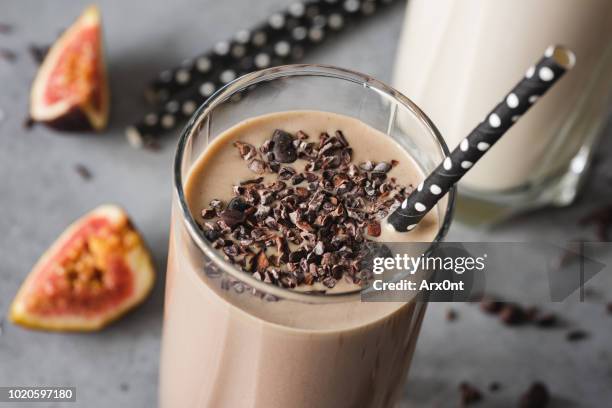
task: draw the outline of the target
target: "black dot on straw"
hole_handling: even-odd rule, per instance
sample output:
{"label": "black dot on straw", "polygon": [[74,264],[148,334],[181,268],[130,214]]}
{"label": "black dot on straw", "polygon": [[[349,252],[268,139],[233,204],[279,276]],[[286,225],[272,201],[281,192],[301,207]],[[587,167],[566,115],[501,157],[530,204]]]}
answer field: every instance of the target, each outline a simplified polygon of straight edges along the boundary
{"label": "black dot on straw", "polygon": [[318,15],[319,13],[319,8],[315,5],[308,5],[306,9],[306,13],[307,17],[311,18],[311,19]]}
{"label": "black dot on straw", "polygon": [[285,25],[285,29],[288,31],[292,31],[291,30],[299,25],[299,20],[295,18],[288,18]]}
{"label": "black dot on straw", "polygon": [[159,75],[159,79],[165,82],[169,82],[172,78],[172,72],[169,70],[164,70],[166,71],[162,71]]}
{"label": "black dot on straw", "polygon": [[298,45],[296,46],[294,46],[292,50],[292,58],[296,60],[297,60],[301,59],[304,55],[304,48]]}
{"label": "black dot on straw", "polygon": [[362,13],[365,15],[372,15],[376,10],[376,6],[374,2],[372,1],[366,1],[362,4],[361,9]]}
{"label": "black dot on straw", "polygon": [[325,16],[321,15],[317,15],[317,16],[313,18],[313,25],[317,27],[323,27],[325,26],[327,22],[327,18]]}
{"label": "black dot on straw", "polygon": [[168,99],[169,95],[169,93],[167,89],[160,89],[159,91],[158,89],[157,95],[158,99],[163,101],[164,100]]}

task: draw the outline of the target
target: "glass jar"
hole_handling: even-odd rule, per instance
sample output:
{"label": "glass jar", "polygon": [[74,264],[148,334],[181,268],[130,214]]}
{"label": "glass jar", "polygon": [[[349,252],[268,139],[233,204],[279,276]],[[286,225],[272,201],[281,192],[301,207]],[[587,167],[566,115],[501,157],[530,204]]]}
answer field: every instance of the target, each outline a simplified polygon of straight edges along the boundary
{"label": "glass jar", "polygon": [[460,183],[459,216],[475,223],[493,221],[518,211],[542,205],[568,205],[575,198],[591,157],[592,148],[606,115],[612,79],[612,3],[608,0],[435,0],[411,0],[406,11],[405,23],[398,50],[393,84],[426,111],[440,129],[450,148],[454,148],[486,115],[525,73],[525,69],[536,61],[550,44],[561,44],[571,49],[577,56],[576,66],[530,110],[470,172]]}

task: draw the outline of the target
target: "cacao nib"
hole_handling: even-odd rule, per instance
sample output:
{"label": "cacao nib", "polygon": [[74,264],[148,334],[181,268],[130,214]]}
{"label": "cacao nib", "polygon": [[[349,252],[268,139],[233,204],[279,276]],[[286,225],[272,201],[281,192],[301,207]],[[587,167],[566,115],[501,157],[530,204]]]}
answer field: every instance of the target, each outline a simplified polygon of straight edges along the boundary
{"label": "cacao nib", "polygon": [[274,154],[275,160],[281,163],[294,163],[297,159],[297,151],[293,143],[294,137],[289,133],[279,129],[274,131],[272,138],[273,146],[272,150]]}
{"label": "cacao nib", "polygon": [[246,211],[250,206],[243,198],[239,197],[234,197],[228,204],[227,209],[234,210],[242,212]]}
{"label": "cacao nib", "polygon": [[240,155],[243,160],[248,161],[249,161],[257,156],[257,151],[253,145],[247,143],[239,142],[241,141],[237,141],[233,143],[236,148],[237,148]]}
{"label": "cacao nib", "polygon": [[[306,141],[310,138],[304,132],[290,133],[278,129],[260,147],[238,141],[234,143],[247,168],[261,176],[232,186],[234,196],[226,206],[219,200],[212,200],[207,208],[202,210],[202,216],[212,221],[203,223],[202,229],[215,248],[220,249],[228,260],[263,282],[289,288],[304,284],[311,285],[318,283],[331,290],[341,279],[361,285],[373,277],[370,271],[362,268],[366,253],[364,243],[382,234],[380,220],[398,206],[409,192],[409,188],[398,184],[394,178],[387,178],[386,174],[397,162],[366,162],[355,165],[352,161],[352,150],[344,134],[340,131],[330,134],[322,133],[317,141]],[[289,166],[280,164],[297,162],[298,158],[304,162]],[[232,282],[228,282],[227,287],[237,289]],[[245,286],[240,284],[240,290],[245,291]],[[265,182],[264,176],[273,178]]]}

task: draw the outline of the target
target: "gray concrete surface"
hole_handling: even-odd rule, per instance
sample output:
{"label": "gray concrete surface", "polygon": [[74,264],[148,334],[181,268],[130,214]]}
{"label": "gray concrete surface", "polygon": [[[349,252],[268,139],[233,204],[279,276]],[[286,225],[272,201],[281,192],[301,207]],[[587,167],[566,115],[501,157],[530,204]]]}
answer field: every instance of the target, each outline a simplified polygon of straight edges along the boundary
{"label": "gray concrete surface", "polygon": [[[216,43],[289,2],[281,0],[177,0],[170,2],[161,0],[99,1],[104,19],[113,101],[110,129],[102,134],[61,135],[40,127],[27,131],[21,126],[27,112],[29,85],[37,69],[26,49],[30,43],[46,44],[83,9],[87,1],[4,0],[0,6],[0,22],[14,24],[14,31],[9,35],[0,34],[0,47],[15,51],[18,57],[12,64],[0,59],[0,237],[0,316],[5,316],[12,297],[37,258],[70,221],[100,203],[115,202],[124,205],[142,231],[153,251],[159,277],[153,294],[144,305],[104,331],[94,334],[58,334],[27,331],[3,320],[0,338],[0,386],[27,385],[76,385],[78,402],[65,407],[152,407],[156,405],[159,348],[163,300],[163,288],[171,190],[171,164],[176,138],[172,135],[164,139],[162,149],[156,153],[134,150],[127,145],[122,132],[124,127],[145,111],[142,92],[147,80],[157,72]],[[449,324],[444,317],[449,304],[432,304],[428,311],[402,404],[406,407],[458,407],[457,383],[466,379],[484,390],[492,380],[502,383],[502,390],[494,394],[487,392],[481,406],[515,407],[518,396],[535,378],[547,382],[554,396],[553,407],[603,407],[612,405],[612,316],[606,316],[604,302],[612,300],[609,279],[592,282],[596,294],[589,303],[579,304],[575,300],[543,307],[562,312],[571,324],[592,333],[587,341],[567,343],[564,330],[508,329],[470,304],[454,306],[460,316]],[[593,234],[589,228],[576,227],[578,218],[612,197],[612,129],[609,125],[599,153],[599,165],[582,198],[571,208],[535,212],[486,232],[456,223],[449,234],[451,240],[517,240],[538,238],[566,239]],[[369,23],[317,51],[306,60],[349,67],[389,81],[404,5],[399,4]],[[91,181],[82,181],[73,168],[78,163],[84,163],[94,175]],[[517,283],[528,272],[517,270]]]}

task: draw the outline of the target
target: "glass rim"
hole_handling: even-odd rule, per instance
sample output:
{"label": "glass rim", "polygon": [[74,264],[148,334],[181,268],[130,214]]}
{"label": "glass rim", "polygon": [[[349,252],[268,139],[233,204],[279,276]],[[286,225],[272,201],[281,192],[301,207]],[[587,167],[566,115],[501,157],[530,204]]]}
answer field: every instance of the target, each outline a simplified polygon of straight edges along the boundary
{"label": "glass rim", "polygon": [[[182,167],[185,149],[199,122],[220,104],[237,93],[255,84],[288,77],[303,76],[325,77],[352,82],[385,94],[408,110],[427,130],[433,136],[438,147],[442,150],[443,158],[449,156],[450,152],[439,130],[424,112],[411,100],[395,89],[368,75],[338,67],[320,64],[295,64],[274,67],[246,74],[230,82],[219,89],[204,102],[193,114],[181,132],[174,160],[173,192],[177,195],[182,221],[188,232],[190,237],[201,251],[208,257],[224,272],[257,290],[284,299],[298,301],[305,303],[320,303],[343,302],[360,299],[362,289],[346,292],[332,293],[302,292],[278,286],[258,280],[227,261],[212,246],[204,236],[197,222],[193,217],[186,200],[183,183]],[[453,186],[447,194],[447,206],[438,232],[428,248],[427,253],[433,251],[446,235],[450,226],[455,202],[455,187]]]}

